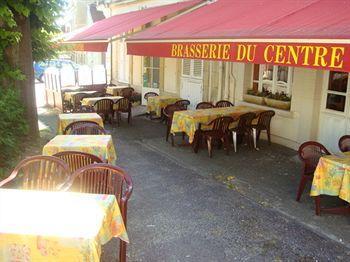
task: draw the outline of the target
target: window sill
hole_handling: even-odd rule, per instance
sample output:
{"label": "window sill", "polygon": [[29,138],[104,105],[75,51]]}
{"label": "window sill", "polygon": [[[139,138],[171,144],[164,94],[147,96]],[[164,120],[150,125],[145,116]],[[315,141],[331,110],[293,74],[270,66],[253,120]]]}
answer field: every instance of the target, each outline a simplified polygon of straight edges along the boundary
{"label": "window sill", "polygon": [[241,101],[237,102],[237,105],[248,106],[254,107],[260,109],[267,110],[271,110],[275,111],[276,115],[286,118],[296,118],[297,116],[297,112],[292,111],[288,111],[275,108],[264,105],[260,105],[252,103],[251,103],[244,101]]}

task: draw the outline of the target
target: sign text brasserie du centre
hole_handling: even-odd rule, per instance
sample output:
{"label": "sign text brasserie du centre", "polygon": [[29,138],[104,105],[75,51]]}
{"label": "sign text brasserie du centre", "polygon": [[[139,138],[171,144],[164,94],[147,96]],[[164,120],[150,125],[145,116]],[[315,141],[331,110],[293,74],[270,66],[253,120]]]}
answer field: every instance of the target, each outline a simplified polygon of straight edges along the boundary
{"label": "sign text brasserie du centre", "polygon": [[349,45],[345,44],[327,44],[281,43],[240,43],[232,42],[212,43],[208,42],[198,43],[181,42],[175,43],[138,43],[128,42],[128,54],[178,58],[191,59],[198,59],[224,61],[240,62],[262,64],[273,64],[289,66],[294,66],[314,68],[338,71],[343,71],[350,72],[350,54]]}

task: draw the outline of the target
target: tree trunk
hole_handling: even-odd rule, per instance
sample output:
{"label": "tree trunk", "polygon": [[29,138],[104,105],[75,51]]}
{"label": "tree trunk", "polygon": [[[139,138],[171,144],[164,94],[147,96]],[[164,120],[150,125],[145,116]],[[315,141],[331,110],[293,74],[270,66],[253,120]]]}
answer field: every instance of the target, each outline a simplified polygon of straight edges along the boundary
{"label": "tree trunk", "polygon": [[38,120],[36,104],[35,91],[35,82],[33,65],[32,48],[31,36],[30,21],[29,17],[24,17],[17,14],[14,16],[18,26],[18,30],[21,32],[22,36],[18,46],[17,52],[17,59],[15,59],[17,66],[25,76],[25,79],[21,81],[17,81],[16,85],[19,89],[21,93],[21,99],[25,108],[25,115],[29,128],[29,135],[34,137],[38,136]]}

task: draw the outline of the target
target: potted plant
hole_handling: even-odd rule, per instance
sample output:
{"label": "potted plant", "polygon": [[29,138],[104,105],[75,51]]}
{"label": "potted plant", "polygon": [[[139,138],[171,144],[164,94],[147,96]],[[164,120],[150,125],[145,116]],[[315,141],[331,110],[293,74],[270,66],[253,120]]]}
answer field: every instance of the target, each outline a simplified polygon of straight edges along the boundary
{"label": "potted plant", "polygon": [[263,105],[265,104],[264,99],[264,92],[258,92],[260,91],[249,89],[251,90],[247,90],[247,93],[243,95],[243,100],[247,102],[256,104]]}
{"label": "potted plant", "polygon": [[271,93],[265,97],[264,98],[266,105],[276,108],[284,110],[290,110],[291,102],[291,97],[286,94],[283,92],[277,92],[273,94]]}

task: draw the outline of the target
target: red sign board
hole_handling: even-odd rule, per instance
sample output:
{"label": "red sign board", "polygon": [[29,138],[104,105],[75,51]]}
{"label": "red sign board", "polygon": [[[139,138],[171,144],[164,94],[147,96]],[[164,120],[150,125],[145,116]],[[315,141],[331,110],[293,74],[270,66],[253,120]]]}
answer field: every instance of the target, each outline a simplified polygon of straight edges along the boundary
{"label": "red sign board", "polygon": [[216,42],[188,42],[166,43],[138,43],[128,42],[128,54],[133,55],[177,58],[192,59],[197,59],[223,61],[263,64],[272,64],[288,66],[304,67],[328,70],[350,72],[350,45],[346,44],[318,44],[296,43],[258,43]]}

